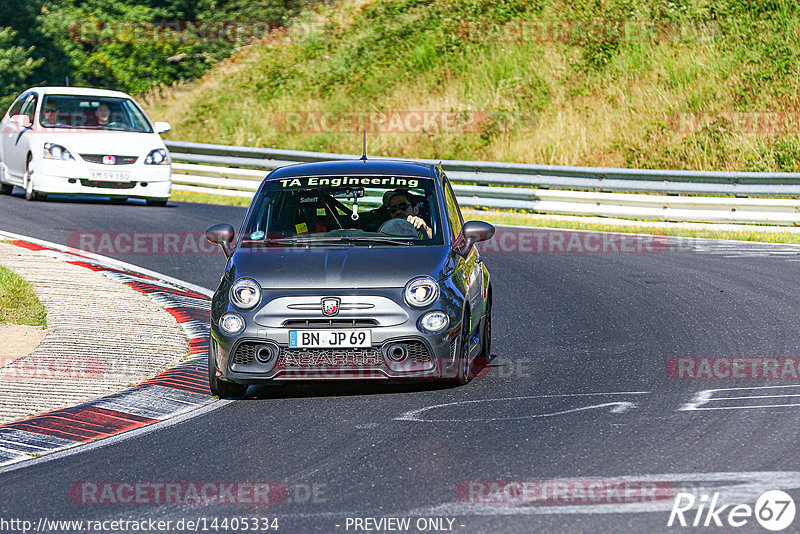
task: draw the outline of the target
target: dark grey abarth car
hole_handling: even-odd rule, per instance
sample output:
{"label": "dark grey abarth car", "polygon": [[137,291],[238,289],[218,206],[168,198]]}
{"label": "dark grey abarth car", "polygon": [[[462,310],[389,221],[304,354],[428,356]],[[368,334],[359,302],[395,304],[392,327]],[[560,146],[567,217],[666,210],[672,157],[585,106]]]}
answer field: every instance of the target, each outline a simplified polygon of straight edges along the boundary
{"label": "dark grey abarth car", "polygon": [[476,363],[490,359],[492,292],[490,276],[475,244],[493,237],[494,227],[482,221],[464,222],[453,191],[440,166],[394,161],[359,160],[292,165],[272,171],[264,180],[250,205],[240,234],[235,239],[232,225],[216,224],[205,233],[210,241],[221,246],[229,261],[212,301],[209,358],[209,382],[213,393],[222,397],[243,395],[249,385],[267,381],[331,379],[444,379],[464,383],[471,379]]}

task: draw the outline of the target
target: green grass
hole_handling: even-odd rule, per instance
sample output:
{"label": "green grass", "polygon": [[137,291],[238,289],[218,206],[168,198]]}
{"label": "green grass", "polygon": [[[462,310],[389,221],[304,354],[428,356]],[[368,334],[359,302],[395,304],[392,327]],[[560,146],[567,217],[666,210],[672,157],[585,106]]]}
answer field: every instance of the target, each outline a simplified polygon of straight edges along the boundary
{"label": "green grass", "polygon": [[0,265],[0,323],[46,327],[46,310],[36,295],[31,284],[12,271]]}
{"label": "green grass", "polygon": [[[380,131],[368,133],[370,154],[400,157],[512,161],[548,164],[712,170],[800,171],[800,142],[796,112],[800,104],[800,8],[795,0],[510,0],[347,0],[316,8],[293,21],[293,28],[276,38],[245,47],[200,80],[145,96],[148,113],[173,125],[170,137],[178,140],[349,153],[361,152],[359,124],[336,120],[336,114],[359,112],[396,116],[422,110],[449,113],[466,122],[404,132]],[[303,122],[298,132],[286,127],[286,112],[331,113],[334,130]],[[784,124],[774,129],[765,113],[787,114]],[[586,31],[579,21],[590,21],[605,31]]]}
{"label": "green grass", "polygon": [[528,214],[493,212],[487,212],[474,218],[495,224],[506,225],[540,227],[622,233],[627,233],[698,238],[719,239],[789,244],[800,244],[800,233],[792,232],[761,232],[748,230],[734,231],[707,229],[691,229],[637,225],[634,221],[620,221],[619,225],[612,222],[606,223],[583,222],[571,220],[563,220],[541,217],[534,214]]}
{"label": "green grass", "polygon": [[[620,221],[616,225],[613,218],[607,223],[585,222],[545,217],[532,213],[521,212],[483,211],[469,209],[465,217],[502,225],[541,227],[623,233],[629,233],[700,238],[721,239],[790,244],[800,244],[800,233],[787,232],[761,232],[748,230],[730,231],[707,229],[690,229],[637,225],[635,221]],[[174,191],[171,198],[176,201],[203,203],[222,205],[249,206],[250,200],[242,198]]]}
{"label": "green grass", "polygon": [[245,206],[250,206],[251,199],[242,197],[234,197],[222,195],[217,195],[193,192],[185,191],[173,191],[169,200],[180,202],[188,202],[218,205]]}

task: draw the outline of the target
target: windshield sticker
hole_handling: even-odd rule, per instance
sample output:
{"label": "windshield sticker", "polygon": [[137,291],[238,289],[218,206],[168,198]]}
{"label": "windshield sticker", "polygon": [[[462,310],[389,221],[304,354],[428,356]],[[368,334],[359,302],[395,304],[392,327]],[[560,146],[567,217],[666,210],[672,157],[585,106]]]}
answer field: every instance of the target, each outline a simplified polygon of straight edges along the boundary
{"label": "windshield sticker", "polygon": [[278,180],[283,188],[298,187],[310,187],[327,186],[338,187],[344,185],[369,186],[390,186],[394,187],[403,186],[409,188],[416,188],[420,184],[418,179],[391,177],[337,177],[333,178],[319,177],[309,177],[306,178],[282,179]]}
{"label": "windshield sticker", "polygon": [[250,234],[250,239],[253,240],[259,240],[264,238],[266,234],[262,231],[257,231]]}
{"label": "windshield sticker", "polygon": [[298,235],[299,234],[308,233],[308,227],[306,223],[295,224],[296,231]]}
{"label": "windshield sticker", "polygon": [[326,214],[325,208],[317,208],[316,211],[316,215],[322,217],[324,217]]}

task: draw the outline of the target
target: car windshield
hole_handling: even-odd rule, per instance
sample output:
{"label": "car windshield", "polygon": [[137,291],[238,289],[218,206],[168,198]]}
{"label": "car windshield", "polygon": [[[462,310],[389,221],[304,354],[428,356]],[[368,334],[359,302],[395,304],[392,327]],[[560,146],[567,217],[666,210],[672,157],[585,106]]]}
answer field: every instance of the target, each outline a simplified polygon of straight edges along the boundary
{"label": "car windshield", "polygon": [[403,246],[443,244],[443,235],[434,182],[426,178],[391,176],[322,176],[273,180],[267,183],[254,203],[243,234],[243,243],[262,243],[271,245],[346,246]]}
{"label": "car windshield", "polygon": [[146,117],[132,100],[125,98],[76,95],[46,95],[41,108],[39,120],[41,126],[51,128],[90,129],[147,133],[152,133],[153,129]]}

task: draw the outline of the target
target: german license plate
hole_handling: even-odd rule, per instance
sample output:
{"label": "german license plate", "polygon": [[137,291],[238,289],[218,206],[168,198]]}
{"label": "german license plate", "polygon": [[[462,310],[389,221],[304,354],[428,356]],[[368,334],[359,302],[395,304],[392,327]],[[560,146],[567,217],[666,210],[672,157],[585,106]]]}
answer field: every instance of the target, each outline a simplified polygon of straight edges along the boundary
{"label": "german license plate", "polygon": [[290,330],[289,335],[289,347],[294,348],[362,348],[371,347],[371,331],[364,329],[342,329],[340,330]]}
{"label": "german license plate", "polygon": [[122,182],[130,182],[130,173],[127,171],[94,170],[90,172],[90,180],[95,181]]}

